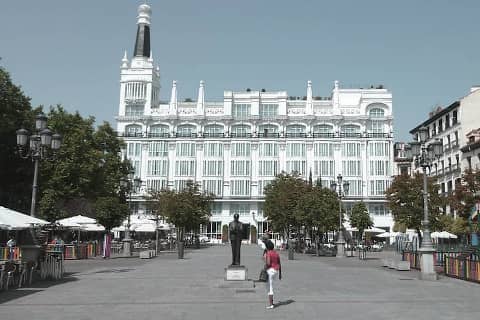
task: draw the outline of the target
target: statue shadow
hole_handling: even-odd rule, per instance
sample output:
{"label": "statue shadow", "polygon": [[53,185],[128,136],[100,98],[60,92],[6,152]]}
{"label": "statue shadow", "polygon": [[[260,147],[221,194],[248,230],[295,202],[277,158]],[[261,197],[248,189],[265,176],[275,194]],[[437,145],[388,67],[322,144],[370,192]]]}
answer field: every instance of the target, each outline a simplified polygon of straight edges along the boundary
{"label": "statue shadow", "polygon": [[280,301],[274,304],[275,308],[277,308],[283,306],[288,305],[296,301],[292,299],[286,299],[288,300]]}

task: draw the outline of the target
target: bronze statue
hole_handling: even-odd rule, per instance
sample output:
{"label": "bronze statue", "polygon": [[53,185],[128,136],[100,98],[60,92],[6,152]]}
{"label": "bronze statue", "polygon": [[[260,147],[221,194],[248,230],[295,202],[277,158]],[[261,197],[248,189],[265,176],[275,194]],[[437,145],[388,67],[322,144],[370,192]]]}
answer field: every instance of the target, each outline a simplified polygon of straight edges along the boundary
{"label": "bronze statue", "polygon": [[229,235],[231,244],[232,252],[232,266],[239,266],[240,264],[240,249],[243,236],[243,226],[241,222],[239,220],[239,214],[235,213],[237,214],[234,214],[234,219],[229,225]]}

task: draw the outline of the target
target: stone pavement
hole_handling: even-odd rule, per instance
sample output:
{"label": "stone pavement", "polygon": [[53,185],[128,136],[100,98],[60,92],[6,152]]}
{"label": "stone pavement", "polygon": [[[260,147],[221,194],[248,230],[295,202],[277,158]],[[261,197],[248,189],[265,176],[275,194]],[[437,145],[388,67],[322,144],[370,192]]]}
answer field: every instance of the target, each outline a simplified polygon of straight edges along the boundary
{"label": "stone pavement", "polygon": [[[417,272],[401,272],[382,268],[377,254],[370,254],[371,260],[361,261],[356,258],[315,257],[308,255],[296,255],[297,260],[288,261],[282,251],[284,279],[277,283],[276,302],[280,304],[273,310],[266,310],[266,291],[262,282],[254,289],[251,283],[228,283],[223,280],[225,266],[230,262],[230,246],[216,246],[187,252],[185,260],[177,260],[175,254],[165,253],[153,260],[122,259],[79,261],[68,262],[67,271],[72,272],[66,280],[60,283],[38,282],[34,287],[0,293],[0,320],[20,319],[24,320],[49,319],[139,319],[210,319],[434,319],[475,319],[480,313],[480,285],[449,278],[443,278],[435,282],[417,281]],[[249,267],[249,278],[256,278],[262,265],[260,248],[255,246],[242,246],[242,263]]]}

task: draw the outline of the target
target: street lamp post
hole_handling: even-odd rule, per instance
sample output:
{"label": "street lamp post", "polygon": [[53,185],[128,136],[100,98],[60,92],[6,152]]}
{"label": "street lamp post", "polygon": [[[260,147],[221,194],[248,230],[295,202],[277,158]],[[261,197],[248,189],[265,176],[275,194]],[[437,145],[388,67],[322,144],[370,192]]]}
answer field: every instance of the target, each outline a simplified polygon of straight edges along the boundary
{"label": "street lamp post", "polygon": [[125,230],[125,235],[123,241],[124,256],[131,256],[131,244],[132,240],[130,234],[131,221],[132,207],[132,193],[137,191],[141,184],[141,179],[137,177],[134,177],[134,172],[135,171],[131,170],[128,175],[127,180],[122,180],[121,182],[124,188],[128,190],[129,195],[128,199],[129,213],[127,219],[127,224]]}
{"label": "street lamp post", "polygon": [[427,170],[431,165],[433,161],[439,158],[443,152],[443,143],[438,139],[427,145],[426,142],[428,138],[428,128],[423,127],[418,130],[418,141],[410,142],[410,148],[407,150],[408,156],[415,156],[417,164],[422,167],[423,175],[423,200],[424,218],[422,222],[423,236],[421,247],[419,251],[421,252],[421,278],[427,280],[434,280],[438,278],[434,268],[433,254],[435,250],[432,241],[430,231],[430,226],[428,206],[428,195]]}
{"label": "street lamp post", "polygon": [[337,257],[342,259],[345,255],[345,242],[342,230],[343,226],[342,221],[342,200],[348,192],[349,188],[349,182],[345,181],[344,183],[341,173],[337,177],[337,183],[332,182],[330,186],[331,190],[337,193],[339,198],[339,231],[337,240],[336,244],[337,252]]}
{"label": "street lamp post", "polygon": [[61,135],[54,133],[47,128],[47,117],[42,113],[41,113],[35,117],[35,130],[33,134],[29,136],[29,132],[23,128],[16,131],[17,139],[17,145],[20,157],[24,159],[31,158],[34,163],[34,174],[32,188],[30,215],[33,217],[35,216],[36,200],[36,196],[38,187],[37,183],[38,179],[39,161],[47,159],[52,161],[55,156],[56,151],[60,148],[62,141]]}

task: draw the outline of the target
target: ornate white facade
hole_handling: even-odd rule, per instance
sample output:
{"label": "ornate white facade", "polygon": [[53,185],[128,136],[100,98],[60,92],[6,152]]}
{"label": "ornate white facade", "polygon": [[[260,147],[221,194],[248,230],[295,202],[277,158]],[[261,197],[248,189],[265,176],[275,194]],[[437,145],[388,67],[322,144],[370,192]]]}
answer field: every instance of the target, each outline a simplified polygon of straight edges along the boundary
{"label": "ornate white facade", "polygon": [[[242,222],[258,224],[260,234],[266,227],[262,210],[263,188],[281,172],[298,171],[306,180],[311,172],[314,181],[320,178],[326,187],[340,173],[350,184],[350,191],[345,201],[347,208],[361,200],[366,203],[377,227],[392,227],[393,222],[385,203],[384,192],[390,183],[393,169],[393,134],[392,94],[382,87],[366,89],[343,89],[337,80],[329,97],[317,97],[313,95],[312,82],[306,82],[306,96],[300,99],[289,97],[286,91],[258,91],[254,90],[242,92],[224,91],[223,101],[206,101],[205,96],[205,81],[200,81],[197,102],[178,102],[176,80],[172,84],[169,103],[160,101],[160,80],[159,67],[154,67],[152,55],[138,54],[136,44],[136,55],[129,61],[126,54],[122,61],[119,112],[117,118],[117,130],[127,144],[126,155],[133,163],[137,174],[145,183],[144,193],[149,189],[180,188],[189,180],[197,181],[204,189],[216,194],[211,225],[206,230],[214,236],[220,235],[222,225],[231,221],[233,213],[239,213]],[[143,24],[150,24],[150,7],[142,4],[139,8],[139,31]]]}

